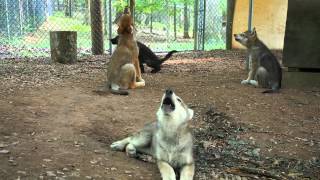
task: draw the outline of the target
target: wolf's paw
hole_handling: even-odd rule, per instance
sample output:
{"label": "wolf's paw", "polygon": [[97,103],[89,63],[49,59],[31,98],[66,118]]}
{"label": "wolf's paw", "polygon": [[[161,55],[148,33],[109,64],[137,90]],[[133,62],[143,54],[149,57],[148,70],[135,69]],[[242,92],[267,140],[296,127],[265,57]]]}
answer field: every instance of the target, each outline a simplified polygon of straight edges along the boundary
{"label": "wolf's paw", "polygon": [[258,87],[258,82],[254,80],[250,80],[249,83],[250,84],[256,87]]}
{"label": "wolf's paw", "polygon": [[125,145],[126,144],[122,143],[122,141],[115,141],[117,142],[113,142],[110,146],[111,149],[114,150],[119,151],[123,151],[125,147]]}
{"label": "wolf's paw", "polygon": [[145,82],[145,80],[141,78],[137,78],[137,82]]}
{"label": "wolf's paw", "polygon": [[126,147],[126,152],[129,157],[136,157],[136,152],[137,154],[136,149],[132,144],[128,144]]}
{"label": "wolf's paw", "polygon": [[250,84],[250,80],[242,80],[241,83],[242,85],[249,84]]}

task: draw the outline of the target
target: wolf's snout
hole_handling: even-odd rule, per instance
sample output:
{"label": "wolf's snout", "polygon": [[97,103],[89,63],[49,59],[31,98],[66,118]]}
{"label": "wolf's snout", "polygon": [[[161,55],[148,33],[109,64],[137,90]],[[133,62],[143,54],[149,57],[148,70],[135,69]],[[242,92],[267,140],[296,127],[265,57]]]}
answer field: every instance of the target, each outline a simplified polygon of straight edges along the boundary
{"label": "wolf's snout", "polygon": [[163,100],[162,105],[163,110],[167,113],[171,112],[175,110],[175,105],[172,98],[173,92],[171,89],[167,89],[165,92],[165,96]]}
{"label": "wolf's snout", "polygon": [[238,35],[236,34],[234,34],[234,37],[236,41],[239,41],[240,39]]}
{"label": "wolf's snout", "polygon": [[165,92],[166,96],[171,96],[173,93],[174,92],[170,89],[167,89]]}

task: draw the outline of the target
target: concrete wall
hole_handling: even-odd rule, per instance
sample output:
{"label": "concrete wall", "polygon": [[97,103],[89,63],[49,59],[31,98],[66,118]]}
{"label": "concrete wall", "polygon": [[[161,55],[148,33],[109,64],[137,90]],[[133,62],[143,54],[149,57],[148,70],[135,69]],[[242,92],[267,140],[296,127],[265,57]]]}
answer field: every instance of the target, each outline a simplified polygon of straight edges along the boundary
{"label": "concrete wall", "polygon": [[[253,25],[256,29],[259,37],[270,49],[283,49],[285,31],[286,21],[287,14],[288,0],[254,0],[254,6]],[[233,33],[239,33],[243,32],[247,30],[248,24],[249,0],[236,0],[234,17],[233,28]],[[233,39],[232,44],[232,48],[244,48]]]}

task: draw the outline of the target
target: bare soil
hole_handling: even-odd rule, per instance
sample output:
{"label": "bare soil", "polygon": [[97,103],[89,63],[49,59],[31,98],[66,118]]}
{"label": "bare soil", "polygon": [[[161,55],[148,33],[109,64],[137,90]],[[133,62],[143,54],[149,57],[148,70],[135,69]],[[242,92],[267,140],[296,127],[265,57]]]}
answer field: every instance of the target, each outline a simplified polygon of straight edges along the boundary
{"label": "bare soil", "polygon": [[[161,179],[155,163],[125,157],[125,153],[111,151],[109,146],[112,142],[139,130],[145,123],[156,120],[155,113],[159,105],[162,94],[166,88],[171,87],[196,112],[192,124],[195,139],[196,179],[238,178],[247,179],[320,179],[320,89],[290,89],[284,88],[277,94],[262,94],[262,89],[241,85],[240,81],[246,77],[244,66],[245,53],[241,51],[214,51],[210,52],[195,52],[179,54],[164,64],[160,73],[150,74],[150,69],[142,76],[146,81],[146,88],[131,90],[129,96],[118,96],[110,94],[97,94],[93,91],[105,81],[105,70],[109,56],[82,58],[76,65],[51,64],[45,59],[16,59],[2,60],[0,66],[0,179],[146,179]],[[281,60],[281,53],[276,54]]]}

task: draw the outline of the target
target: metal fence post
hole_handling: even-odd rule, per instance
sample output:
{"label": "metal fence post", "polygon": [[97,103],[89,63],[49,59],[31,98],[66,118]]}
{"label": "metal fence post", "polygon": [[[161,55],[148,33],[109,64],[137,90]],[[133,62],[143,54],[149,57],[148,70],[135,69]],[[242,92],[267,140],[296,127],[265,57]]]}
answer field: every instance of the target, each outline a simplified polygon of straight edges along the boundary
{"label": "metal fence post", "polygon": [[9,39],[11,38],[10,31],[10,24],[9,20],[8,7],[8,2],[9,1],[5,0],[5,7],[6,11],[5,9],[6,13],[6,21],[7,35]]}
{"label": "metal fence post", "polygon": [[194,50],[198,50],[198,19],[199,7],[199,3],[198,5],[199,1],[197,0],[195,0],[194,7]]}
{"label": "metal fence post", "polygon": [[[108,12],[109,18],[108,22],[109,20],[109,34],[108,32],[109,36],[109,39],[113,38],[112,37],[112,19],[111,14],[112,16],[111,10],[111,6],[112,2],[111,1],[113,0],[109,0],[108,2],[109,6],[108,7],[109,11]],[[109,42],[109,53],[111,56],[112,52],[112,44],[110,40]]]}
{"label": "metal fence post", "polygon": [[[249,8],[248,23],[248,30],[251,31],[252,29],[253,12],[253,2],[254,4],[253,0],[249,0]],[[245,68],[248,72],[249,69],[250,63],[250,57],[247,57],[245,64]]]}

